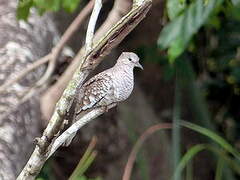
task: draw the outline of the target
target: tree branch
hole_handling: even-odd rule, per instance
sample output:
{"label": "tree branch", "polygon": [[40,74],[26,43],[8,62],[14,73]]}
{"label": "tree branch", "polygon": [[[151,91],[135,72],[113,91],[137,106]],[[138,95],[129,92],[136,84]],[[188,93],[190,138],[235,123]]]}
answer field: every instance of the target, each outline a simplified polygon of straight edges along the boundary
{"label": "tree branch", "polygon": [[36,147],[28,162],[19,176],[18,179],[34,179],[44,164],[48,156],[48,154],[55,137],[59,132],[63,123],[65,117],[71,107],[74,98],[77,91],[77,88],[81,87],[84,81],[91,71],[102,61],[103,57],[110,53],[110,51],[120,43],[136,26],[146,15],[149,10],[151,6],[152,2],[151,0],[143,0],[140,6],[134,4],[130,12],[126,15],[109,30],[104,37],[95,44],[89,53],[84,56],[83,58],[79,59],[81,62],[78,68],[74,74],[72,79],[69,83],[62,96],[58,102],[56,106],[55,110],[51,119],[41,138],[40,137]]}
{"label": "tree branch", "polygon": [[[93,109],[93,110],[86,114],[78,120],[73,124],[66,130],[56,139],[51,147],[50,154],[49,152],[48,158],[72,135],[76,133],[79,129],[92,120],[99,116],[105,112],[105,107],[101,107],[99,108]],[[112,104],[112,105],[107,108],[110,109],[117,105],[116,104]]]}
{"label": "tree branch", "polygon": [[86,40],[85,44],[86,50],[85,49],[86,54],[89,53],[92,48],[94,34],[95,26],[96,26],[97,18],[99,14],[102,7],[102,0],[95,0],[95,4],[91,15],[87,30],[86,36]]}

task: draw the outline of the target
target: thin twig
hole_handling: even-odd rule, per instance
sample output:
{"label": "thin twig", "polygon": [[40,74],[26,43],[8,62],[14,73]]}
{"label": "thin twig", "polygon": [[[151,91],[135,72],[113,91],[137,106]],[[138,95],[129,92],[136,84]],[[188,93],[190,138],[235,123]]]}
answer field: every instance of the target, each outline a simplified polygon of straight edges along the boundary
{"label": "thin twig", "polygon": [[139,151],[142,145],[146,139],[154,133],[160,130],[166,129],[170,129],[172,128],[172,124],[170,123],[162,123],[152,126],[145,131],[140,137],[137,141],[132,150],[128,158],[127,163],[125,167],[124,172],[122,179],[123,180],[130,180],[131,175],[133,166],[136,159],[137,154]]}
{"label": "thin twig", "polygon": [[102,7],[102,0],[95,0],[95,4],[90,18],[87,30],[86,37],[85,47],[86,47],[85,53],[87,54],[92,48],[94,33],[95,28],[98,16]]}
{"label": "thin twig", "polygon": [[88,146],[87,149],[84,154],[81,158],[77,166],[74,170],[70,177],[67,179],[71,180],[75,180],[77,176],[78,176],[82,173],[83,175],[83,169],[86,163],[91,156],[93,156],[95,145],[96,147],[97,142],[97,138],[95,135],[91,140],[91,141]]}
{"label": "thin twig", "polygon": [[50,63],[45,73],[41,79],[36,83],[37,88],[38,87],[43,84],[44,84],[45,80],[48,79],[49,75],[52,74],[53,69],[54,71],[55,64],[58,58],[61,51],[65,45],[77,30],[79,27],[90,13],[92,9],[94,4],[93,5],[94,1],[92,0],[81,10],[81,11],[64,33],[61,38],[57,44],[52,50],[50,53],[41,58],[37,60],[32,64],[24,70],[19,73],[15,78],[7,80],[4,84],[0,86],[0,93],[6,91],[7,88],[13,84],[16,83],[29,73],[43,64],[48,62],[49,61],[53,62],[52,64]]}
{"label": "thin twig", "polygon": [[[105,108],[104,107],[102,108],[97,108],[93,110],[86,114],[78,120],[73,124],[58,137],[54,142],[51,148],[50,152],[48,156],[48,158],[66,141],[70,136],[74,134],[82,127],[89,122],[105,112]],[[114,104],[110,106],[109,105],[108,109],[112,108],[117,105],[115,104]]]}

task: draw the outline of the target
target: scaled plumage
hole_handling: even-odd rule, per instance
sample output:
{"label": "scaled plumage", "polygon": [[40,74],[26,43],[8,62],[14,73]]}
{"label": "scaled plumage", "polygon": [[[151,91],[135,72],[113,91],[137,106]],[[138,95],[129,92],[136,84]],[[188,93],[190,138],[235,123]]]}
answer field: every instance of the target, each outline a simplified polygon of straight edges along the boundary
{"label": "scaled plumage", "polygon": [[133,89],[134,83],[134,78],[133,71],[134,67],[138,67],[142,68],[139,62],[139,57],[135,53],[129,52],[123,52],[118,59],[116,64],[111,68],[104,71],[96,75],[86,82],[82,87],[83,91],[79,95],[79,99],[80,101],[78,107],[78,111],[86,110],[93,107],[107,106],[113,103],[117,103],[126,100],[130,95]]}
{"label": "scaled plumage", "polygon": [[[107,107],[112,104],[120,102],[126,100],[130,95],[133,89],[134,85],[134,76],[133,71],[134,67],[138,67],[144,69],[139,62],[139,57],[135,53],[129,52],[123,52],[118,59],[116,64],[111,68],[104,71],[96,75],[86,82],[81,88],[81,90],[78,96],[78,101],[76,109],[77,113],[78,114],[86,110],[97,107]],[[69,145],[72,139],[75,135],[75,134],[66,141],[66,145]]]}

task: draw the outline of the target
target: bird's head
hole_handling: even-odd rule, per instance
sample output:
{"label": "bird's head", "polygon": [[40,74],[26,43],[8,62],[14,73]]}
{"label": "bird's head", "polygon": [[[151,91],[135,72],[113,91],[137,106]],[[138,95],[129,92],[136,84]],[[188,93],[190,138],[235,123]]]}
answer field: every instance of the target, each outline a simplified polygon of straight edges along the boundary
{"label": "bird's head", "polygon": [[123,52],[120,56],[117,61],[117,63],[127,65],[134,68],[134,67],[138,67],[142,69],[143,71],[143,67],[139,62],[139,58],[135,53],[131,52]]}

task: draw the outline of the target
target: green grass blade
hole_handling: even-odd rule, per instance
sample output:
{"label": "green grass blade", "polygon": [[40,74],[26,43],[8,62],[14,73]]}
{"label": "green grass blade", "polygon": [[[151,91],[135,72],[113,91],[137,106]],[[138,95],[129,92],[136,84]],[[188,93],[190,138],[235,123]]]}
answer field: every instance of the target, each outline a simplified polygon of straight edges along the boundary
{"label": "green grass blade", "polygon": [[190,148],[185,154],[182,158],[176,169],[176,170],[174,173],[173,178],[182,172],[183,170],[189,162],[191,160],[200,152],[204,150],[207,150],[212,152],[219,157],[221,157],[224,161],[225,162],[238,174],[240,174],[240,164],[236,160],[231,158],[230,156],[226,154],[226,151],[222,151],[224,150],[218,148],[211,145],[205,144],[199,144]]}
{"label": "green grass blade", "polygon": [[188,128],[197,132],[201,134],[206,136],[211,139],[218,144],[224,149],[228,152],[230,153],[238,159],[240,159],[240,153],[230,144],[223,138],[218,135],[212,131],[209,130],[205,128],[189,122],[183,121],[181,121],[181,125],[184,127]]}
{"label": "green grass blade", "polygon": [[198,153],[206,148],[206,146],[202,144],[198,144],[200,145],[196,145],[189,149],[182,158],[177,167],[174,173],[173,179],[174,179],[179,175],[177,174],[181,174],[182,171],[193,157]]}
{"label": "green grass blade", "polygon": [[224,161],[220,156],[219,159],[217,163],[216,171],[215,176],[215,180],[221,180],[222,178],[224,165]]}
{"label": "green grass blade", "polygon": [[95,158],[96,154],[97,153],[93,150],[96,144],[96,140],[97,141],[95,137],[93,137],[87,149],[79,162],[77,166],[69,178],[69,180],[74,180],[79,176],[83,175],[84,173],[90,165]]}
{"label": "green grass blade", "polygon": [[[175,92],[175,96],[173,117],[173,121],[172,140],[172,145],[173,163],[173,170],[174,172],[179,162],[181,154],[181,148],[180,144],[181,134],[180,127],[181,109],[181,91],[179,75],[180,75],[177,68],[176,71],[176,75]],[[179,174],[173,179],[176,180],[181,180],[181,174]]]}
{"label": "green grass blade", "polygon": [[193,180],[193,164],[191,160],[190,160],[188,164],[187,163],[186,172],[186,180]]}
{"label": "green grass blade", "polygon": [[97,153],[96,151],[93,151],[82,167],[80,168],[77,174],[78,176],[82,176],[92,163],[96,157]]}

